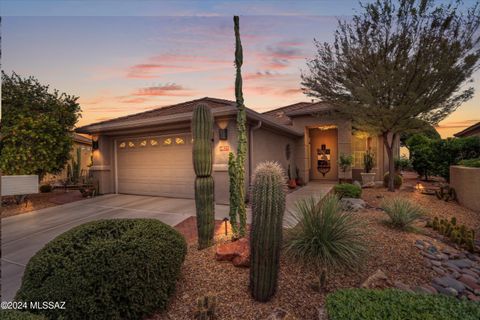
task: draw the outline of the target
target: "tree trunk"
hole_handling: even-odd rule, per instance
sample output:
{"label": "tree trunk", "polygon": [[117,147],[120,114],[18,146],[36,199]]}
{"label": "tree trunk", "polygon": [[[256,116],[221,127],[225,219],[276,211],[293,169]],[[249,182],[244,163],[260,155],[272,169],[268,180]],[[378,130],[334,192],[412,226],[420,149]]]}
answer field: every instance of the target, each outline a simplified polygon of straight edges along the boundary
{"label": "tree trunk", "polygon": [[383,136],[384,144],[387,152],[389,168],[389,176],[388,187],[388,191],[393,192],[395,191],[394,181],[395,175],[395,168],[393,151],[393,147],[396,137],[396,133],[392,134],[392,138],[390,143],[389,140],[389,132],[387,132],[383,134]]}

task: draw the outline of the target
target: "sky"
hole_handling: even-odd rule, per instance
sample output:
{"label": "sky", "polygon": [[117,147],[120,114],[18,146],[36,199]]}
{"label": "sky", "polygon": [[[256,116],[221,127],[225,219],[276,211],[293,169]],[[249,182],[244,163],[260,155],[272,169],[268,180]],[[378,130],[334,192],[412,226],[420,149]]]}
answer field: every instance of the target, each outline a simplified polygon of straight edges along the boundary
{"label": "sky", "polygon": [[[23,76],[34,76],[44,83],[63,92],[77,96],[83,111],[78,126],[207,96],[234,100],[234,55],[233,14],[240,14],[240,28],[244,54],[243,79],[246,105],[259,112],[302,101],[311,101],[300,91],[300,75],[306,66],[306,61],[315,55],[314,39],[331,42],[338,18],[347,18],[360,7],[356,1],[151,1],[0,1],[2,44],[2,70],[8,73],[14,71]],[[476,72],[474,85],[477,90],[473,99],[465,103],[441,123],[438,129],[442,136],[449,136],[480,120],[480,73]]]}

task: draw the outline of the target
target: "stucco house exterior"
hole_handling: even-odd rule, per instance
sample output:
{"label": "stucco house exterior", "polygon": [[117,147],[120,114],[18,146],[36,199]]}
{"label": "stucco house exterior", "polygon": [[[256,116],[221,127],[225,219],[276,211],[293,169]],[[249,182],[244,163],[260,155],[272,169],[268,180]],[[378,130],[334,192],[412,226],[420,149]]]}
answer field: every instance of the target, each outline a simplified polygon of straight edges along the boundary
{"label": "stucco house exterior", "polygon": [[[228,203],[228,156],[230,152],[236,152],[237,144],[236,116],[237,110],[234,101],[206,97],[200,99],[177,104],[80,127],[75,131],[92,135],[95,146],[93,152],[93,165],[90,169],[95,178],[99,180],[100,193],[119,193],[188,198],[194,198],[194,174],[192,162],[190,123],[194,107],[200,103],[210,105],[214,118],[214,155],[213,174],[215,181],[215,197],[217,203]],[[258,163],[267,160],[278,161],[286,170],[290,165],[292,177],[297,167],[302,179],[307,183],[311,180],[336,181],[340,178],[360,180],[363,164],[363,155],[368,148],[375,153],[377,180],[381,180],[388,167],[386,155],[381,137],[370,137],[364,133],[353,130],[349,120],[338,118],[331,107],[322,102],[310,103],[304,102],[283,107],[261,114],[247,107],[248,155],[245,165],[246,171],[246,188],[251,180],[251,174]],[[355,161],[353,168],[343,177],[338,165],[339,154],[353,154]],[[399,150],[397,142],[396,153],[398,157]]]}

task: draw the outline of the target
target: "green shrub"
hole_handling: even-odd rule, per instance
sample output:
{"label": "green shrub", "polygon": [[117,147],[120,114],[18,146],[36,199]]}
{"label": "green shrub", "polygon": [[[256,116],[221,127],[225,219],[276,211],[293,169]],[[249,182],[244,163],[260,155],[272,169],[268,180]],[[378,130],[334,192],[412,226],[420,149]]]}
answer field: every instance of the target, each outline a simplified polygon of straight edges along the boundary
{"label": "green shrub", "polygon": [[361,187],[358,186],[353,184],[344,183],[342,184],[338,184],[334,186],[334,190],[337,195],[341,198],[360,198],[362,191]]}
{"label": "green shrub", "polygon": [[402,198],[394,198],[389,200],[384,200],[381,205],[381,207],[386,213],[389,217],[390,221],[389,222],[393,227],[401,229],[407,229],[417,219],[421,217],[424,213],[423,209],[419,206],[413,203],[406,199]]}
{"label": "green shrub", "polygon": [[347,289],[340,290],[328,295],[326,299],[326,308],[330,320],[375,320],[379,319],[400,320],[475,320],[480,319],[480,304],[468,301],[440,295],[417,294],[391,289],[381,290],[359,289]]}
{"label": "green shrub", "polygon": [[395,171],[398,172],[410,168],[411,164],[409,159],[405,157],[402,156],[402,157],[394,159]]}
{"label": "green shrub", "polygon": [[[394,178],[394,185],[395,189],[399,189],[403,183],[403,180],[401,176],[396,174]],[[383,183],[384,187],[387,188],[388,188],[388,185],[390,177],[389,178],[389,173],[387,173],[384,176]]]}
{"label": "green shrub", "polygon": [[337,197],[329,195],[320,201],[312,197],[302,199],[296,202],[296,207],[293,213],[293,217],[296,223],[296,226],[286,231],[285,244],[285,253],[297,261],[301,261],[318,269],[320,277],[324,269],[338,267],[352,269],[357,267],[367,251],[366,243],[364,241],[363,225],[358,218],[350,213],[343,212],[341,206]]}
{"label": "green shrub", "polygon": [[46,318],[40,315],[36,315],[28,312],[15,310],[1,309],[0,310],[0,318],[3,320],[46,320]]}
{"label": "green shrub", "polygon": [[476,158],[472,159],[468,159],[462,160],[459,162],[460,165],[468,167],[480,167],[480,158]]}
{"label": "green shrub", "polygon": [[53,189],[53,187],[52,186],[48,184],[44,184],[39,187],[40,192],[43,193],[48,193],[52,191]]}
{"label": "green shrub", "polygon": [[62,316],[66,319],[139,319],[154,312],[164,310],[169,298],[175,290],[175,286],[187,249],[183,236],[173,228],[157,220],[151,219],[114,219],[91,222],[74,228],[52,240],[29,261],[24,274],[21,287],[16,296],[17,301],[65,301],[66,310],[51,309],[37,310],[49,318],[56,319]]}

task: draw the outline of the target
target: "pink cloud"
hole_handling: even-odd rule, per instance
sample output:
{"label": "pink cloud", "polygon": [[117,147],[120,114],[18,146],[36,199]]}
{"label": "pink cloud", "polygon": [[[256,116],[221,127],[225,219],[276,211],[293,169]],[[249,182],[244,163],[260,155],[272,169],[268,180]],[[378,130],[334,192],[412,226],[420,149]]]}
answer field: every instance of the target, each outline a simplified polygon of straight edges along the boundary
{"label": "pink cloud", "polygon": [[168,83],[164,85],[153,86],[140,89],[132,94],[135,96],[190,96],[194,95],[192,91],[187,89],[180,85],[173,83]]}

